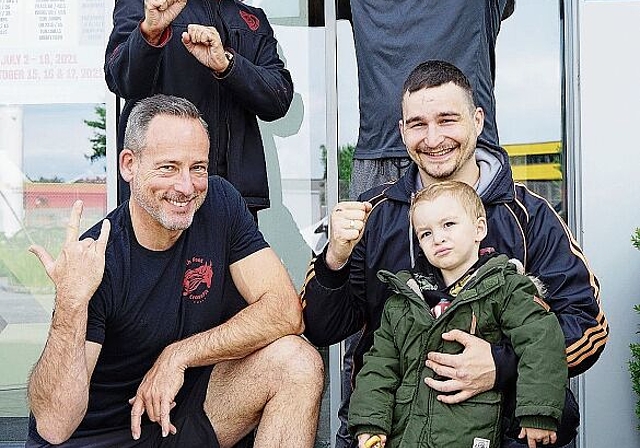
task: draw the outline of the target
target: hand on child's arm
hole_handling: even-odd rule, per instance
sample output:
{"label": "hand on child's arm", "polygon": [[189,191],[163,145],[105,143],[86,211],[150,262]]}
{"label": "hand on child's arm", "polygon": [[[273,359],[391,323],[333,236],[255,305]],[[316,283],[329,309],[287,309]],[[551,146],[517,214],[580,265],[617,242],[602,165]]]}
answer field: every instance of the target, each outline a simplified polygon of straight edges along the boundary
{"label": "hand on child's arm", "polygon": [[486,341],[468,333],[458,330],[453,330],[442,334],[442,339],[449,341],[455,341],[464,346],[464,350],[457,354],[451,354],[436,352],[429,352],[426,366],[440,376],[449,379],[437,380],[427,376],[424,381],[431,388],[444,394],[437,395],[437,399],[444,403],[453,404],[462,402],[478,394],[494,388],[496,376],[496,367],[491,352],[491,345]]}
{"label": "hand on child's arm", "polygon": [[386,435],[382,434],[375,435],[365,434],[360,434],[358,437],[358,448],[384,448],[386,441]]}
{"label": "hand on child's arm", "polygon": [[556,432],[549,430],[533,428],[527,428],[523,427],[519,435],[519,438],[527,438],[527,443],[529,448],[536,448],[537,442],[541,442],[543,445],[554,444],[556,441]]}

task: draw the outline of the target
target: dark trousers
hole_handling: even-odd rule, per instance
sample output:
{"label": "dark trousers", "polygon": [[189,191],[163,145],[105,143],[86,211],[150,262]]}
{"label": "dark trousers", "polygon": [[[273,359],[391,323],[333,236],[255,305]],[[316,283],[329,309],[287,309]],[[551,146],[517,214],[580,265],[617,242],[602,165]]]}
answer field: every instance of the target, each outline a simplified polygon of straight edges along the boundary
{"label": "dark trousers", "polygon": [[345,339],[345,351],[343,363],[343,370],[341,373],[341,381],[342,401],[338,412],[338,416],[340,421],[340,426],[336,435],[336,441],[335,448],[357,448],[358,444],[351,436],[348,431],[347,423],[348,419],[349,403],[352,391],[352,384],[353,356],[355,348],[361,337],[361,331]]}

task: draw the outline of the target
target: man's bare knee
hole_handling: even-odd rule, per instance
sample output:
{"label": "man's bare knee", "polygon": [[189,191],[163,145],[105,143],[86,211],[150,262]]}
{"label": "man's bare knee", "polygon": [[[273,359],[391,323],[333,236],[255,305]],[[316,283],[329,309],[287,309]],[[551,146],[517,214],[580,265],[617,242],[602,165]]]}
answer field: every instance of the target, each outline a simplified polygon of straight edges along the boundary
{"label": "man's bare knee", "polygon": [[268,363],[279,370],[283,375],[281,376],[285,382],[289,381],[296,384],[309,384],[316,387],[321,391],[324,383],[324,366],[323,361],[318,351],[311,345],[300,337],[296,336],[287,336],[277,340],[264,349],[265,351],[264,355],[268,358]]}
{"label": "man's bare knee", "polygon": [[[270,372],[267,376],[270,390],[273,394],[263,412],[256,436],[256,446],[309,447],[313,446],[317,425],[324,380],[324,371],[323,362],[317,350],[301,338],[296,336],[287,336],[276,341],[263,349],[262,357],[265,368]],[[293,426],[291,421],[297,421]]]}
{"label": "man's bare knee", "polygon": [[[218,435],[221,447],[231,446],[258,424],[258,440],[278,440],[288,434],[303,438],[309,436],[312,441],[317,421],[317,415],[324,382],[324,370],[322,358],[316,349],[298,336],[287,336],[277,340],[245,358],[220,363],[214,367],[205,403],[205,411]],[[295,428],[287,427],[288,423],[294,418],[294,414],[304,414],[308,428],[303,425]]]}

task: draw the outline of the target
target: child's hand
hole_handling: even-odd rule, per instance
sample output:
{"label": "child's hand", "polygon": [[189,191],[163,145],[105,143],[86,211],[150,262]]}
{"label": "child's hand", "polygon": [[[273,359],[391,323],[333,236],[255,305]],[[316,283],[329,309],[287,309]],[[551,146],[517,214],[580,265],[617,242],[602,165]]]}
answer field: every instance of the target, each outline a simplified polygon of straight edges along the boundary
{"label": "child's hand", "polygon": [[543,445],[554,444],[556,441],[556,432],[550,430],[531,428],[527,428],[523,427],[518,437],[521,438],[527,438],[528,448],[536,448],[537,442],[541,442]]}
{"label": "child's hand", "polygon": [[358,436],[358,444],[359,442],[358,448],[384,448],[386,441],[386,435],[382,434],[376,435],[362,434]]}

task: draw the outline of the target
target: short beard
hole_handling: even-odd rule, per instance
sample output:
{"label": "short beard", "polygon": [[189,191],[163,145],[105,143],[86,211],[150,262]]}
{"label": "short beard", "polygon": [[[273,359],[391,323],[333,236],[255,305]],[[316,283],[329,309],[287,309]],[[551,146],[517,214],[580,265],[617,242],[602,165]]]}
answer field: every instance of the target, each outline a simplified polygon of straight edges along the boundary
{"label": "short beard", "polygon": [[131,198],[156,221],[167,230],[172,231],[185,230],[191,226],[195,212],[203,205],[205,194],[200,194],[195,198],[196,204],[194,212],[189,215],[183,215],[171,220],[160,206],[155,206],[154,198],[151,197],[139,188],[139,182],[133,182],[131,185]]}
{"label": "short beard", "polygon": [[434,171],[431,164],[421,164],[424,172],[430,177],[439,181],[449,180],[458,172],[462,169],[469,160],[475,157],[475,150],[469,152],[462,157],[458,160],[456,160],[454,165],[450,168],[445,171],[440,170]]}

